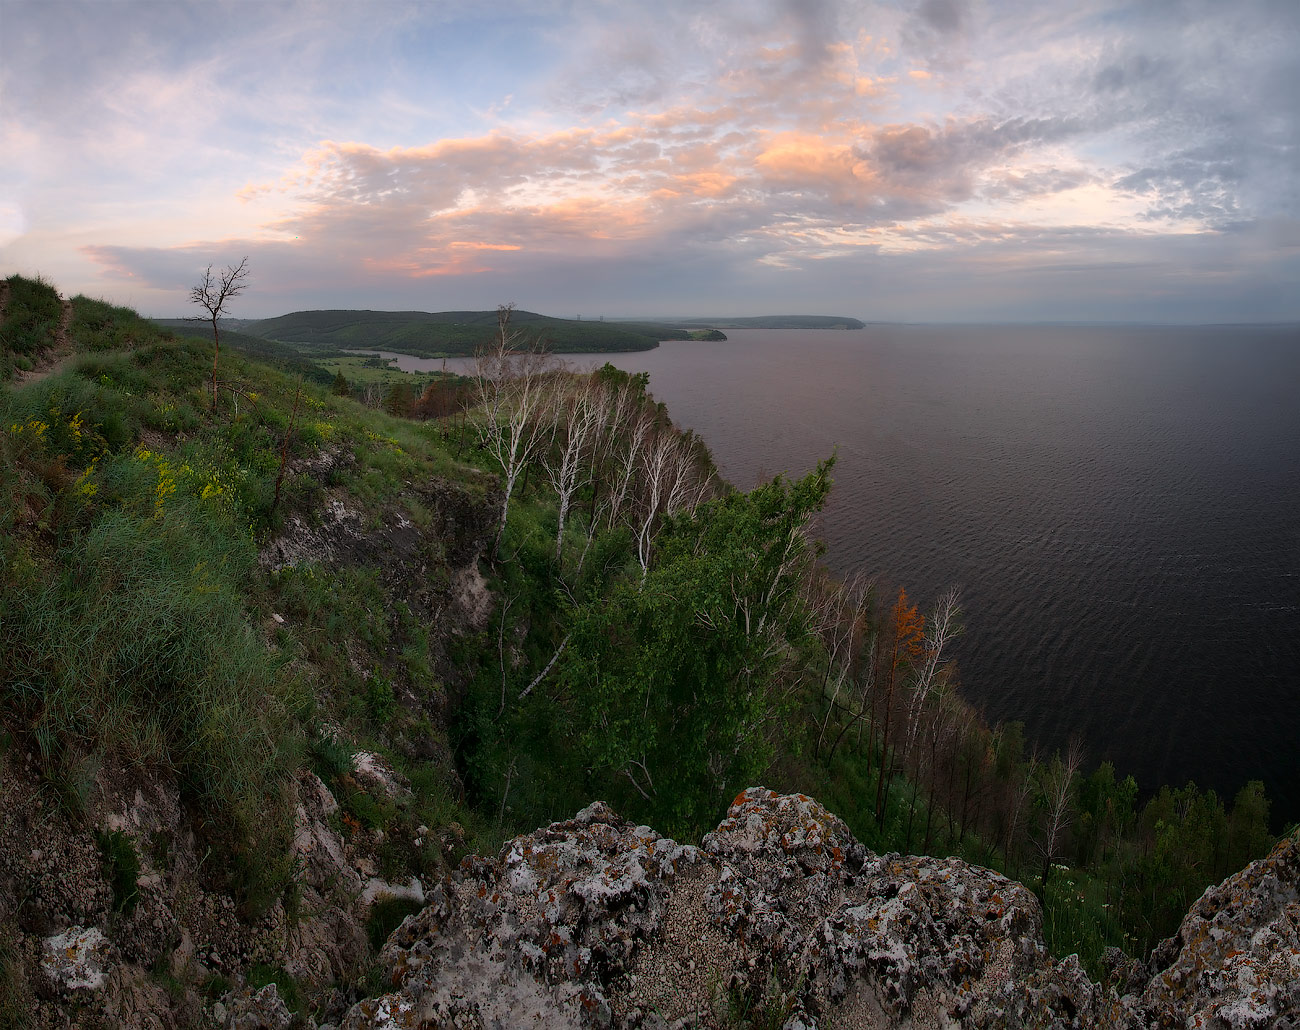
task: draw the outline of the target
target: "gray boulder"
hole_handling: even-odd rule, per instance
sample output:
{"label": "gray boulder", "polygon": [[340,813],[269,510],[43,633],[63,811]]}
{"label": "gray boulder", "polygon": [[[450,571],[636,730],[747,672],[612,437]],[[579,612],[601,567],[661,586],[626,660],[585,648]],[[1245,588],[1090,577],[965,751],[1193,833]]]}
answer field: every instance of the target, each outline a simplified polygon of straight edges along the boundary
{"label": "gray boulder", "polygon": [[751,788],[737,798],[724,822],[697,847],[680,844],[620,818],[603,804],[508,843],[496,860],[467,858],[458,877],[432,889],[429,905],[394,932],[380,958],[389,993],[353,1006],[344,1028],[412,1026],[584,1026],[661,1027],[731,1025],[748,1020],[789,1027],[856,1026],[1093,1027],[1124,1018],[1118,998],[1089,981],[1073,958],[1055,964],[1043,946],[1039,905],[1031,893],[997,873],[954,860],[874,855],[853,838],[844,823],[810,798]]}

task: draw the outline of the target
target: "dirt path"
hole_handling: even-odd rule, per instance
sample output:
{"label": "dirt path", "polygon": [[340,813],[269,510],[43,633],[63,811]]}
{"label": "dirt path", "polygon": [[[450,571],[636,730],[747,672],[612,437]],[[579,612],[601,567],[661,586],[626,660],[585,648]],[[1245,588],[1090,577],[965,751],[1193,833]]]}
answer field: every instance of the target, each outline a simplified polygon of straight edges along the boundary
{"label": "dirt path", "polygon": [[69,330],[72,316],[72,307],[70,301],[65,298],[61,300],[62,312],[53,347],[42,355],[32,370],[17,373],[12,380],[14,386],[22,386],[40,381],[61,370],[73,356]]}

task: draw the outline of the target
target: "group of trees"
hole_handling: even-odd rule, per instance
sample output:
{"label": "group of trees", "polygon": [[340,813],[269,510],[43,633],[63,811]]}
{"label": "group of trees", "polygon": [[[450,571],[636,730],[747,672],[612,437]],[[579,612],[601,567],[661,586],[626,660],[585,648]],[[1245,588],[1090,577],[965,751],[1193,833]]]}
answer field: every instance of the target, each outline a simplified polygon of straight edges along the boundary
{"label": "group of trees", "polygon": [[718,489],[717,479],[706,450],[692,434],[679,432],[646,394],[647,374],[631,375],[608,365],[592,373],[575,373],[543,350],[527,344],[510,326],[511,305],[499,309],[499,331],[492,345],[478,351],[472,378],[479,445],[502,471],[502,499],[496,540],[499,545],[516,487],[527,471],[538,466],[555,493],[558,514],[554,552],[557,564],[561,562],[571,508],[580,492],[589,496],[585,541],[588,545],[598,529],[624,525],[632,535],[643,579],[649,568],[652,543],[663,520],[683,511],[692,511]]}
{"label": "group of trees", "polygon": [[[1051,905],[1084,901],[1082,881],[1091,885],[1098,939],[1143,951],[1176,928],[1176,917],[1206,887],[1268,846],[1267,801],[1256,783],[1244,789],[1229,813],[1214,792],[1164,790],[1139,809],[1136,785],[1105,765],[1087,775],[1079,746],[1047,755],[1027,746],[1020,724],[990,727],[963,697],[951,648],[961,626],[960,597],[950,589],[924,614],[903,590],[887,591],[861,576],[837,583],[820,564],[809,530],[829,491],[833,457],[797,481],[778,478],[744,494],[724,487],[701,441],[677,429],[647,392],[647,378],[606,367],[579,374],[525,344],[511,329],[509,307],[500,311],[497,336],[442,417],[467,419],[483,459],[502,474],[495,554],[502,598],[495,628],[499,665],[461,742],[469,780],[504,817],[509,802],[533,792],[528,819],[558,815],[573,797],[606,796],[626,813],[687,837],[711,826],[736,790],[756,782],[818,793],[876,849],[960,854],[1027,879]],[[516,505],[527,498],[529,534],[553,533],[535,546],[506,532]],[[527,588],[535,591],[528,604],[514,604]]]}
{"label": "group of trees", "polygon": [[1242,787],[1229,809],[1213,790],[1162,788],[1142,806],[1134,778],[1117,779],[1110,762],[1088,772],[1079,742],[1049,754],[1028,746],[1019,722],[991,727],[963,697],[949,645],[959,628],[960,612],[956,591],[943,593],[928,615],[922,615],[901,590],[892,600],[879,599],[869,583],[858,580],[821,586],[820,682],[807,700],[816,732],[811,732],[813,759],[829,770],[857,764],[873,787],[855,828],[877,847],[923,852],[954,851],[1027,881],[1041,894],[1051,915],[1053,906],[1072,906],[1075,921],[1087,920],[1096,945],[1118,944],[1139,955],[1173,932],[1189,905],[1206,888],[1263,854],[1271,844],[1267,799],[1258,781]]}
{"label": "group of trees", "polygon": [[809,521],[823,504],[830,487],[829,461],[794,483],[779,478],[748,493],[729,493],[669,516],[662,526],[652,567],[572,612],[571,645],[560,679],[561,700],[569,706],[588,766],[626,778],[643,804],[638,806],[671,829],[695,830],[715,820],[723,800],[756,781],[769,769],[817,649],[815,613],[802,588],[817,555],[805,532]]}

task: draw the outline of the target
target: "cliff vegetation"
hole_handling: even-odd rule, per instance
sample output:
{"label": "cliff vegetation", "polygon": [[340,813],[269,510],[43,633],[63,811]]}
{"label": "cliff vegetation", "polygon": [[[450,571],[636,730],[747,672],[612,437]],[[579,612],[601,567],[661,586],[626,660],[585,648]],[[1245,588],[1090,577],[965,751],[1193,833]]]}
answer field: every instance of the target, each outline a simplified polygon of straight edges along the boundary
{"label": "cliff vegetation", "polygon": [[[1002,871],[1038,895],[1051,954],[1075,954],[1096,980],[1115,975],[1101,960],[1109,946],[1141,959],[1173,932],[1201,892],[1273,846],[1263,787],[1247,783],[1230,803],[1190,785],[1147,793],[1108,764],[1089,770],[1080,749],[1041,754],[1015,724],[989,727],[965,701],[947,648],[960,627],[960,598],[950,593],[925,612],[895,585],[828,577],[812,529],[832,487],[834,460],[740,493],[719,479],[703,440],[676,428],[644,377],[606,367],[578,374],[545,353],[507,307],[479,343],[474,376],[434,376],[420,389],[369,389],[303,368],[301,355],[223,347],[215,374],[210,341],[161,328],[130,311],[16,276],[4,282],[0,351],[0,1026],[99,1018],[204,1025],[268,982],[303,1021],[337,1022],[358,999],[383,994],[377,955],[390,933],[463,858],[603,799],[624,815],[688,841],[717,825],[735,795],[758,782],[820,798],[870,850],[957,857]],[[101,974],[58,979],[46,959],[79,952],[104,959]]]}

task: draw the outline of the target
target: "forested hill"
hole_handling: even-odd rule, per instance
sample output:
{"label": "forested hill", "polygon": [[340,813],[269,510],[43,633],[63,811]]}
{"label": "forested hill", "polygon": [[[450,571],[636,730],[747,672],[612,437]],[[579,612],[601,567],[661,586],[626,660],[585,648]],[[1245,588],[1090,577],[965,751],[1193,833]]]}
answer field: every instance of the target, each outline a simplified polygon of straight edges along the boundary
{"label": "forested hill", "polygon": [[[244,331],[268,339],[324,351],[357,348],[381,349],[428,357],[471,354],[494,337],[498,328],[498,311],[418,311],[314,310],[293,313],[246,324]],[[690,338],[686,327],[641,323],[622,325],[604,322],[561,319],[516,309],[511,316],[511,325],[529,339],[540,341],[555,353],[577,353],[651,350],[661,340]]]}
{"label": "forested hill", "polygon": [[866,324],[859,319],[843,316],[807,315],[770,315],[750,317],[699,319],[669,319],[671,325],[690,329],[699,328],[817,329],[862,329]]}

